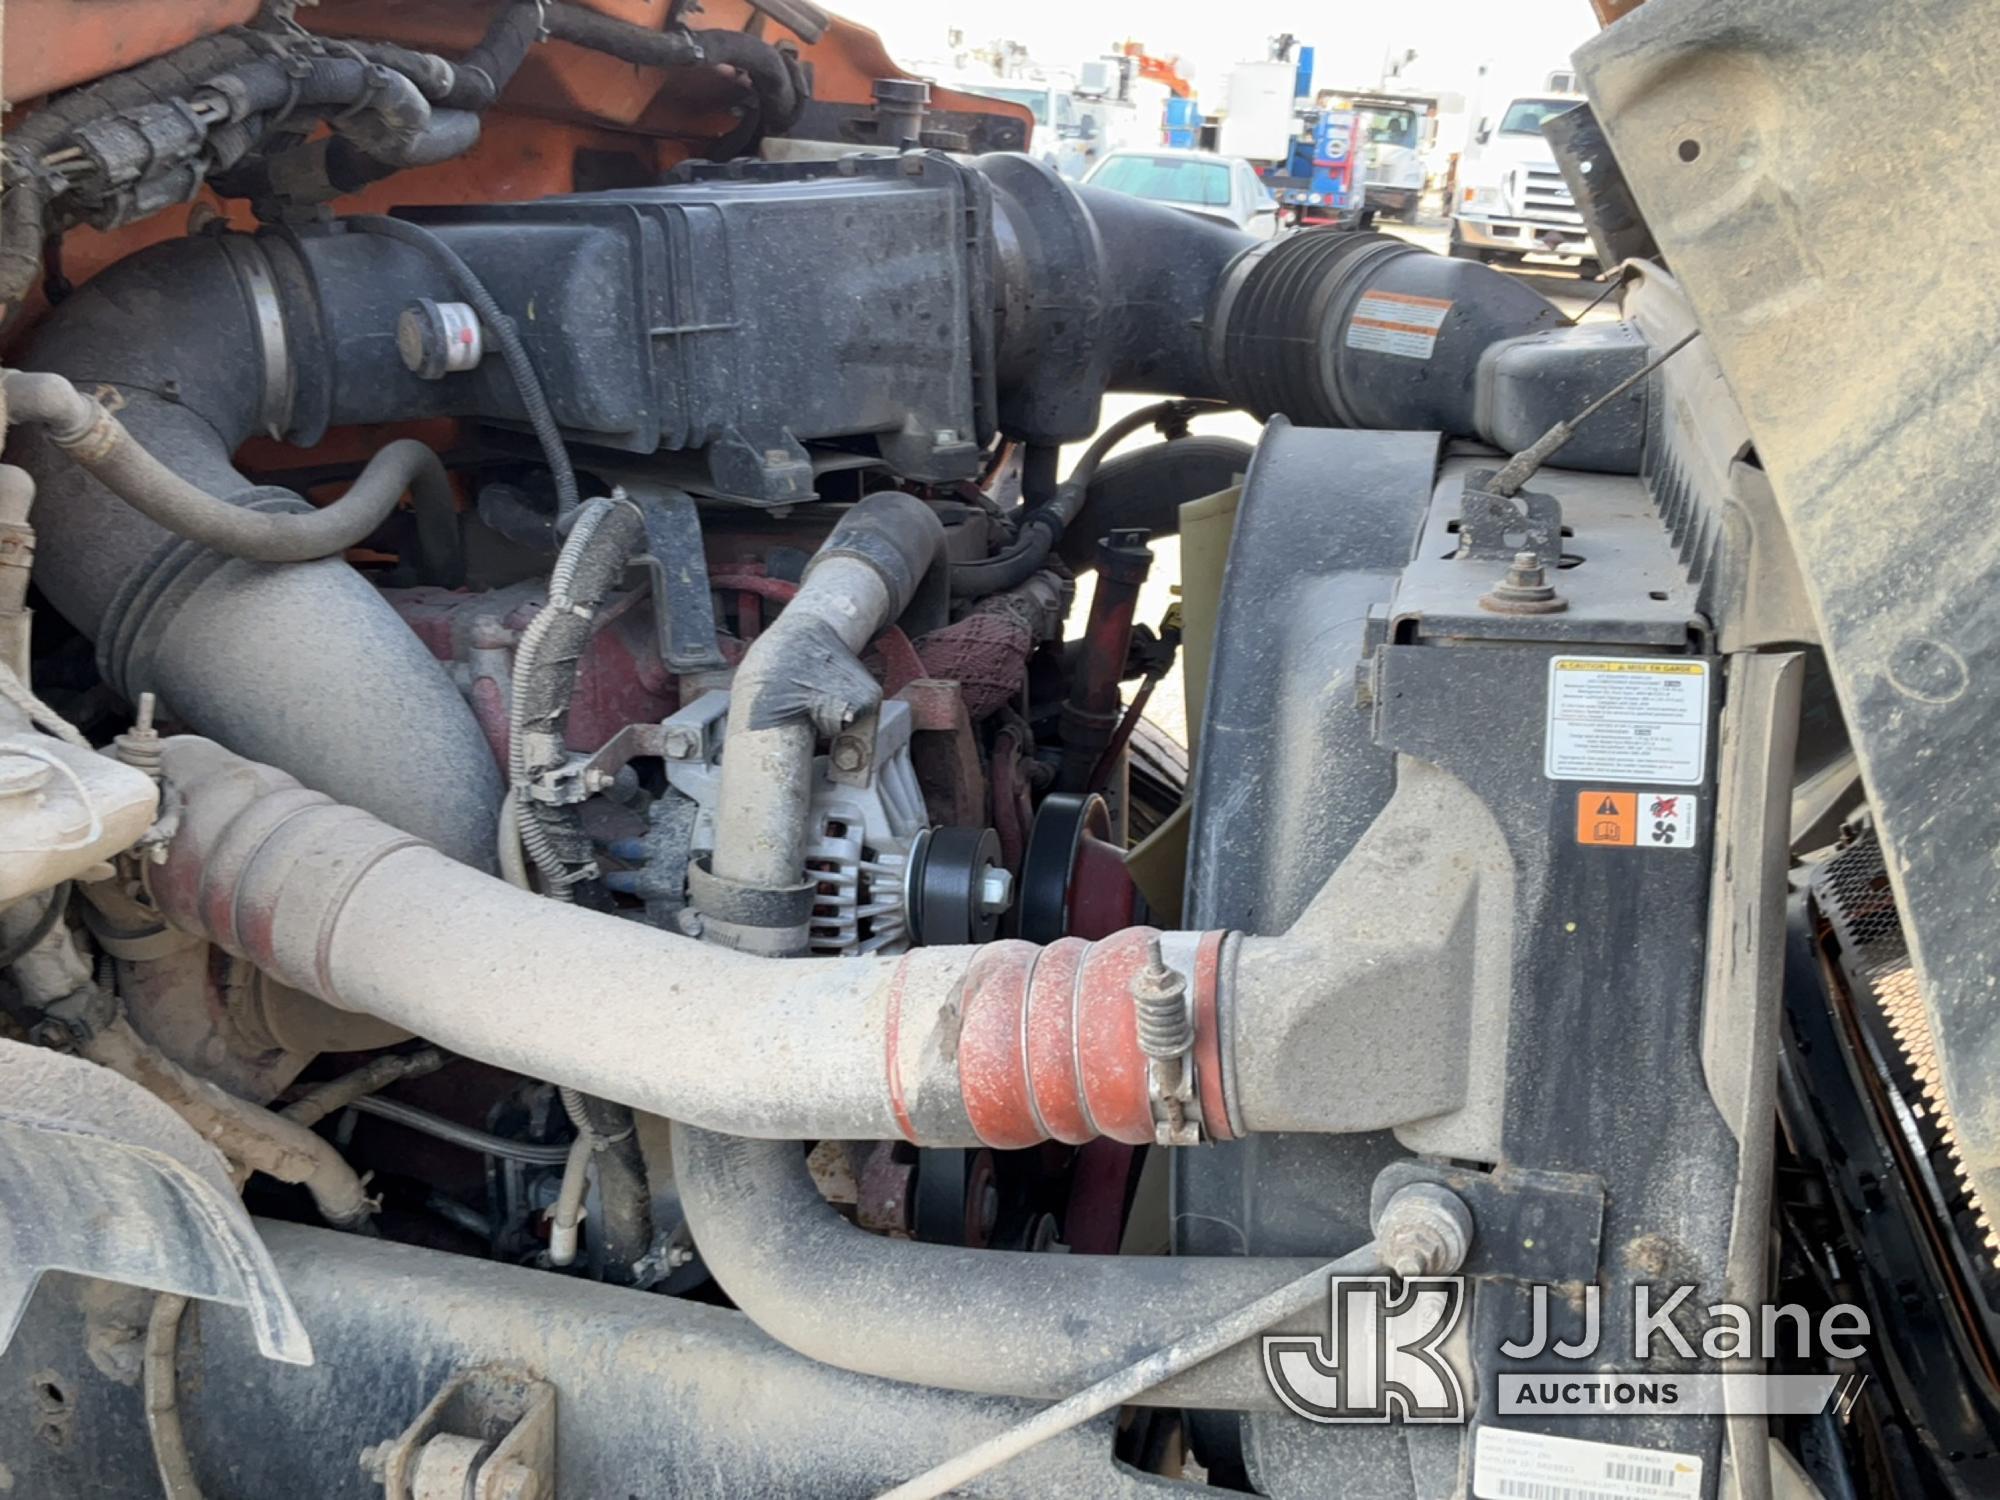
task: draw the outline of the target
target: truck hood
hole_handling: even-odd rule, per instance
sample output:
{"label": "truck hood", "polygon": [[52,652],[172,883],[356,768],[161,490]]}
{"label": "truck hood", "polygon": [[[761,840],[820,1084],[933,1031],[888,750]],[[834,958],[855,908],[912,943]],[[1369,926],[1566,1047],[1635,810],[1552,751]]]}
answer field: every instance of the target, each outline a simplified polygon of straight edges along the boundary
{"label": "truck hood", "polygon": [[1553,152],[1546,140],[1539,135],[1514,134],[1496,135],[1476,154],[1465,159],[1461,166],[1461,180],[1483,186],[1493,186],[1502,184],[1509,173],[1533,168],[1556,171],[1556,164]]}

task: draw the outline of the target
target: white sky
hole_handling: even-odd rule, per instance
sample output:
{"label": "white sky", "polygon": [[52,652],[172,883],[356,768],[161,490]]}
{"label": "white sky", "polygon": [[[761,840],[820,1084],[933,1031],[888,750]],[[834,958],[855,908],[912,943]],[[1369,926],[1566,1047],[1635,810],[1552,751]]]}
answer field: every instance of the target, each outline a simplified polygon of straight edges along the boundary
{"label": "white sky", "polygon": [[1506,88],[1539,88],[1542,74],[1566,64],[1570,51],[1598,29],[1587,0],[1348,0],[1344,3],[1301,4],[1296,0],[940,0],[833,0],[838,13],[878,31],[899,62],[941,58],[947,27],[958,26],[974,44],[1000,35],[1023,43],[1043,66],[1065,70],[1129,37],[1159,56],[1179,55],[1202,93],[1219,102],[1224,78],[1233,62],[1266,56],[1266,38],[1287,30],[1316,48],[1315,78],[1317,87],[1373,85],[1387,49],[1415,48],[1420,56],[1404,73],[1412,87],[1473,93],[1477,66],[1489,63]]}

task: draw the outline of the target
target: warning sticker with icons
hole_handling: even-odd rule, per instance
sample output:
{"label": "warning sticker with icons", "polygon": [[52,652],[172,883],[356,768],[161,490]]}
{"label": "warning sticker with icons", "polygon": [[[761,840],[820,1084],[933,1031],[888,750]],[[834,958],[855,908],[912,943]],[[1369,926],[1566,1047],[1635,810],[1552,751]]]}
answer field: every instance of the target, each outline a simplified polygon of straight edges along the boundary
{"label": "warning sticker with icons", "polygon": [[1696,841],[1697,798],[1675,791],[1638,792],[1602,789],[1578,792],[1576,836],[1580,845],[1652,848],[1692,847]]}

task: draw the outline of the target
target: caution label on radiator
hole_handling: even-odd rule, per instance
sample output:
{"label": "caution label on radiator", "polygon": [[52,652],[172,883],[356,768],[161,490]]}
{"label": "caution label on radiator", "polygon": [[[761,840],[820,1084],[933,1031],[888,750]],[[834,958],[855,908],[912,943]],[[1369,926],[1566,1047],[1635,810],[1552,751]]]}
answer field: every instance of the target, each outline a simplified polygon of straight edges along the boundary
{"label": "caution label on radiator", "polygon": [[1476,1434],[1472,1493],[1479,1500],[1696,1500],[1702,1493],[1703,1459],[1697,1455],[1599,1442],[1553,1437],[1538,1433],[1484,1426]]}
{"label": "caution label on radiator", "polygon": [[1371,290],[1360,299],[1347,328],[1345,343],[1349,347],[1426,360],[1432,355],[1438,333],[1453,303],[1449,300]]}
{"label": "caution label on radiator", "polygon": [[1582,845],[1649,848],[1683,848],[1695,845],[1697,798],[1683,792],[1666,790],[1639,792],[1599,789],[1580,792],[1577,798],[1576,839]]}
{"label": "caution label on radiator", "polygon": [[1705,771],[1708,725],[1709,664],[1703,661],[1671,658],[1558,656],[1551,659],[1548,675],[1545,774],[1549,779],[1648,783],[1678,786],[1701,784]]}

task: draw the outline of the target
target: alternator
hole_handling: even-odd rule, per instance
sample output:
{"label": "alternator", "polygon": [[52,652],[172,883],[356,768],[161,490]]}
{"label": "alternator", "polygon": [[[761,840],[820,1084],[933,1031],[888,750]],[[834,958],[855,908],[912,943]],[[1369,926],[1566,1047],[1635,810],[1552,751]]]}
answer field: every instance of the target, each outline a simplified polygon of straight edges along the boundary
{"label": "alternator", "polygon": [[[892,700],[880,705],[871,757],[853,771],[837,772],[829,755],[816,756],[805,869],[816,884],[810,924],[810,946],[813,953],[847,956],[904,949],[912,941],[906,880],[914,851],[930,825],[910,752],[911,719],[908,705]],[[685,725],[697,755],[666,761],[669,785],[698,805],[691,847],[698,856],[714,852],[715,816],[721,788],[721,750],[727,718],[728,693],[714,691],[665,721],[670,732]]]}
{"label": "alternator", "polygon": [[[871,750],[861,749],[863,736],[843,734],[831,753],[817,756],[804,867],[816,886],[810,919],[809,948],[815,954],[848,956],[901,950],[915,944],[990,941],[1013,897],[1013,882],[992,829],[932,826],[911,755],[912,718],[908,704],[892,699],[880,705]],[[669,784],[696,807],[689,849],[696,857],[713,854],[729,693],[716,690],[663,721]]]}

